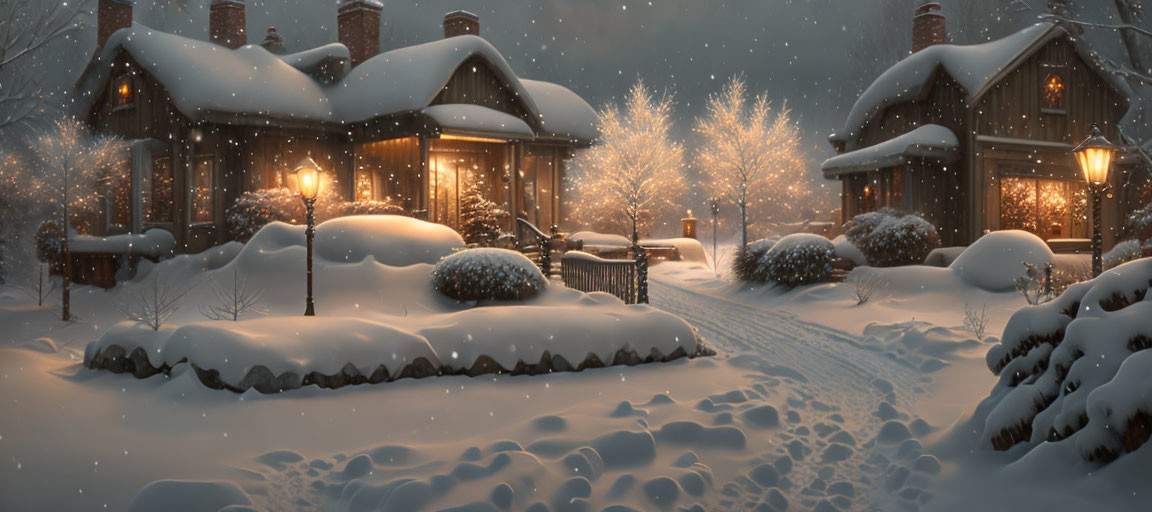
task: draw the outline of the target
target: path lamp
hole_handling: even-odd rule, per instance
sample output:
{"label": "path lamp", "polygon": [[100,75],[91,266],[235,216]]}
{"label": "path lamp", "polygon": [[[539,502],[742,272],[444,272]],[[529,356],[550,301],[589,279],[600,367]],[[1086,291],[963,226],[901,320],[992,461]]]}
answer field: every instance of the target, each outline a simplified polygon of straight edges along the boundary
{"label": "path lamp", "polygon": [[1107,187],[1108,172],[1112,159],[1118,148],[1107,140],[1102,134],[1098,126],[1094,126],[1089,137],[1073,150],[1092,195],[1093,212],[1092,267],[1093,277],[1099,276],[1102,271],[1102,245],[1101,221],[1102,212],[1101,199]]}
{"label": "path lamp", "polygon": [[313,294],[313,241],[315,233],[314,206],[320,187],[320,166],[310,157],[305,157],[291,173],[296,176],[298,190],[305,205],[307,223],[306,232],[306,269],[307,291],[305,316],[315,316]]}

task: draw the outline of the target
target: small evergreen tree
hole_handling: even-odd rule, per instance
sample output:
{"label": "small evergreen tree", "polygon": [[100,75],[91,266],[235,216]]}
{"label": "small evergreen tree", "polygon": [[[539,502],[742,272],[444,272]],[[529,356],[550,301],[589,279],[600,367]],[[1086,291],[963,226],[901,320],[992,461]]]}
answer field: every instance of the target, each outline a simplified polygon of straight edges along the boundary
{"label": "small evergreen tree", "polygon": [[492,201],[485,198],[478,183],[474,182],[468,186],[461,198],[460,208],[461,222],[461,234],[466,243],[487,246],[494,244],[500,234],[500,222],[505,213]]}

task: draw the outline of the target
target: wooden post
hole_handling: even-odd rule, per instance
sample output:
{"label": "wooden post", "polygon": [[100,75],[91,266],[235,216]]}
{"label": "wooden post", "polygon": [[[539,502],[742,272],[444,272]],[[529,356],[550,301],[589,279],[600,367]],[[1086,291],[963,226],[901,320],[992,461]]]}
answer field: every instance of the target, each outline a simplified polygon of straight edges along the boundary
{"label": "wooden post", "polygon": [[646,252],[643,247],[638,245],[634,247],[636,251],[636,266],[637,270],[636,289],[636,303],[641,304],[645,304],[649,303],[648,292],[648,260]]}

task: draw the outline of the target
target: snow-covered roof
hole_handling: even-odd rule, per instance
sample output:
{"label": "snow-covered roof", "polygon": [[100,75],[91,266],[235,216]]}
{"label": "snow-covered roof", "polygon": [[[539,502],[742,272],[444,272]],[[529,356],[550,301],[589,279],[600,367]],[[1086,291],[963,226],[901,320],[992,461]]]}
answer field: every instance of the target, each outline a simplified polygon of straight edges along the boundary
{"label": "snow-covered roof", "polygon": [[85,72],[77,88],[82,108],[88,111],[108,79],[110,63],[122,49],[167,89],[179,111],[194,121],[204,120],[209,114],[226,114],[254,118],[262,124],[266,117],[335,123],[354,123],[388,115],[421,111],[431,103],[461,64],[475,56],[486,62],[531,116],[546,127],[535,135],[549,137],[561,136],[586,142],[596,137],[594,110],[574,93],[560,85],[519,79],[499,52],[487,41],[475,35],[459,36],[385,52],[368,59],[331,86],[322,84],[305,72],[328,58],[348,58],[347,48],[337,43],[290,55],[277,56],[259,45],[247,45],[234,50],[207,41],[200,41],[135,24],[112,35]]}
{"label": "snow-covered roof", "polygon": [[917,98],[929,84],[937,68],[941,68],[965,89],[970,104],[977,98],[1005,72],[1010,71],[1014,64],[1027,57],[1044,43],[1067,34],[1063,28],[1051,22],[1043,22],[1028,27],[1005,38],[976,45],[935,45],[919,51],[902,60],[880,75],[872,85],[867,88],[854,105],[841,132],[833,136],[832,140],[848,140],[858,135],[860,131],[873,116],[888,106]]}
{"label": "snow-covered roof", "polygon": [[443,131],[467,135],[499,134],[510,138],[529,139],[533,138],[534,132],[522,119],[503,112],[478,105],[470,104],[442,104],[428,107],[420,111],[435,122]]}
{"label": "snow-covered roof", "polygon": [[878,144],[839,155],[826,160],[822,165],[825,178],[855,172],[878,169],[903,164],[910,158],[928,158],[937,159],[947,163],[957,160],[959,143],[957,136],[949,129],[940,125],[928,124],[919,127],[909,132]]}

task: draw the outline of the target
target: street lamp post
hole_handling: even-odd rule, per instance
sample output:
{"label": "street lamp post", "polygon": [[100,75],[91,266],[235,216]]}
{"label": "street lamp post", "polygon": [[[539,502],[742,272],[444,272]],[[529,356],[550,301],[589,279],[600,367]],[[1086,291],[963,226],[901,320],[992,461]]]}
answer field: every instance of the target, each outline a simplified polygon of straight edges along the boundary
{"label": "street lamp post", "polygon": [[1102,269],[1102,197],[1106,190],[1109,168],[1117,147],[1108,141],[1102,134],[1098,126],[1094,126],[1088,138],[1073,150],[1083,173],[1092,197],[1093,211],[1092,266],[1093,277],[1100,276]]}
{"label": "street lamp post", "polygon": [[306,271],[307,291],[305,316],[315,316],[313,294],[313,243],[315,232],[314,207],[320,186],[320,167],[311,157],[305,157],[291,173],[296,176],[298,189],[305,206],[307,223],[306,232]]}

